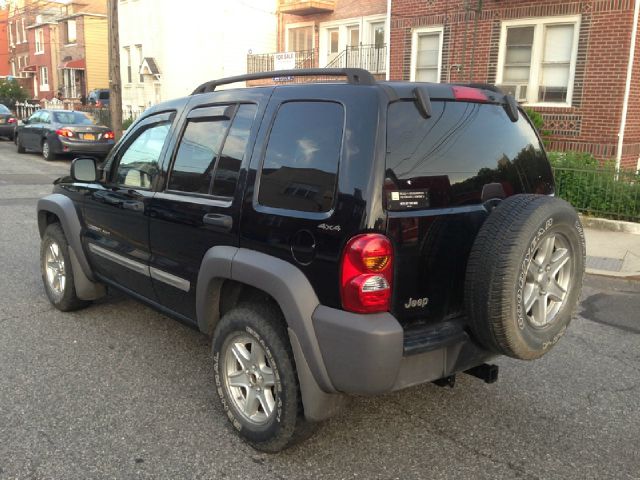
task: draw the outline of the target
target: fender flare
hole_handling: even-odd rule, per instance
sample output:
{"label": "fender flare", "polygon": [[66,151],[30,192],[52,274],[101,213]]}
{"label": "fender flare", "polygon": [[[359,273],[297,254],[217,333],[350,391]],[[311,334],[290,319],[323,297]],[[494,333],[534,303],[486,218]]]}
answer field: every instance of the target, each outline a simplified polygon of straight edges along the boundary
{"label": "fender flare", "polygon": [[[319,302],[314,290],[305,275],[295,266],[288,262],[263,253],[247,249],[227,246],[216,246],[208,250],[203,259],[198,277],[196,295],[196,310],[198,325],[201,331],[211,333],[219,315],[215,306],[219,304],[220,287],[224,280],[229,279],[254,287],[265,292],[275,299],[284,314],[288,329],[294,333],[300,348],[294,351],[295,358],[302,352],[311,373],[321,390],[328,393],[336,392],[331,382],[322,357],[312,320],[312,315]],[[302,359],[296,358],[296,362],[300,363]]]}
{"label": "fender flare", "polygon": [[37,212],[39,233],[42,238],[47,227],[47,213],[53,213],[59,220],[69,246],[72,266],[77,296],[84,300],[94,300],[101,297],[105,294],[105,287],[96,281],[81,244],[81,225],[76,208],[72,200],[64,195],[54,193],[39,199],[37,205]]}

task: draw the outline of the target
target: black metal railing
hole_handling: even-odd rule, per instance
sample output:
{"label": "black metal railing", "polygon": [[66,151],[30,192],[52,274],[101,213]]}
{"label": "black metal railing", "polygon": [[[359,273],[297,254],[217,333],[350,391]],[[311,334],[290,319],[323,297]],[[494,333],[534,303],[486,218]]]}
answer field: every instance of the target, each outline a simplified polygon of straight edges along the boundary
{"label": "black metal railing", "polygon": [[553,166],[556,185],[556,194],[569,202],[579,211],[586,214],[611,219],[640,222],[640,174],[633,171],[616,170],[611,166],[604,166],[597,168],[570,168]]}
{"label": "black metal railing", "polygon": [[333,68],[362,68],[373,73],[384,73],[386,70],[387,50],[386,45],[365,45],[361,44],[356,46],[348,46],[343,50],[337,53],[335,57],[329,61],[326,67]]}
{"label": "black metal railing", "polygon": [[[265,54],[251,54],[247,55],[247,73],[255,73],[271,71],[275,70],[275,57],[278,53],[267,53]],[[317,49],[310,49],[312,50],[295,51],[295,69],[312,68],[318,67],[318,56]]]}

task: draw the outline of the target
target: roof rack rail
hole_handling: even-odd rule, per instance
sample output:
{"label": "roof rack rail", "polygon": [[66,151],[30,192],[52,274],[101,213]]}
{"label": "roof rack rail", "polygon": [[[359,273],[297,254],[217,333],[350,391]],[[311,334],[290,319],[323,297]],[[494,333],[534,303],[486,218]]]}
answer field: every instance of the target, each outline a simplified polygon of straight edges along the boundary
{"label": "roof rack rail", "polygon": [[347,83],[355,85],[374,85],[376,81],[372,74],[368,70],[357,68],[311,68],[305,69],[282,70],[256,73],[228,77],[203,83],[192,92],[192,95],[208,92],[213,92],[219,86],[244,81],[265,79],[278,77],[309,76],[342,76],[347,77]]}

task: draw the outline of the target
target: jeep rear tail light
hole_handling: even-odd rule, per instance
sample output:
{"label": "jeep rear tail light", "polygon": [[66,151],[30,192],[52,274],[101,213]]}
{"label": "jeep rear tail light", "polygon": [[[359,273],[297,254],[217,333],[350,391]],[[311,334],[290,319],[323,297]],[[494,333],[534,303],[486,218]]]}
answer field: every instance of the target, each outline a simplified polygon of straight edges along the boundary
{"label": "jeep rear tail light", "polygon": [[393,275],[393,250],[390,240],[382,234],[363,234],[353,237],[347,244],[342,255],[341,270],[341,293],[343,309],[359,313],[371,313],[388,311],[390,307]]}
{"label": "jeep rear tail light", "polygon": [[453,93],[456,100],[461,101],[485,102],[489,101],[488,97],[480,90],[476,88],[469,87],[463,86],[452,86]]}

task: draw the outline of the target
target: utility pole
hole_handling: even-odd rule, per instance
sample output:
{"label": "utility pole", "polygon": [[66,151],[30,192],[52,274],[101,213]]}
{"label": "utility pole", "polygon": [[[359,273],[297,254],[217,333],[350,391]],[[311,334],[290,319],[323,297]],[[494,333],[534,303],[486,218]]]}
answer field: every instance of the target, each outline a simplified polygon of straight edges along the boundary
{"label": "utility pole", "polygon": [[119,48],[118,4],[118,0],[108,0],[108,28],[109,70],[110,104],[111,126],[117,141],[122,135],[122,96]]}

